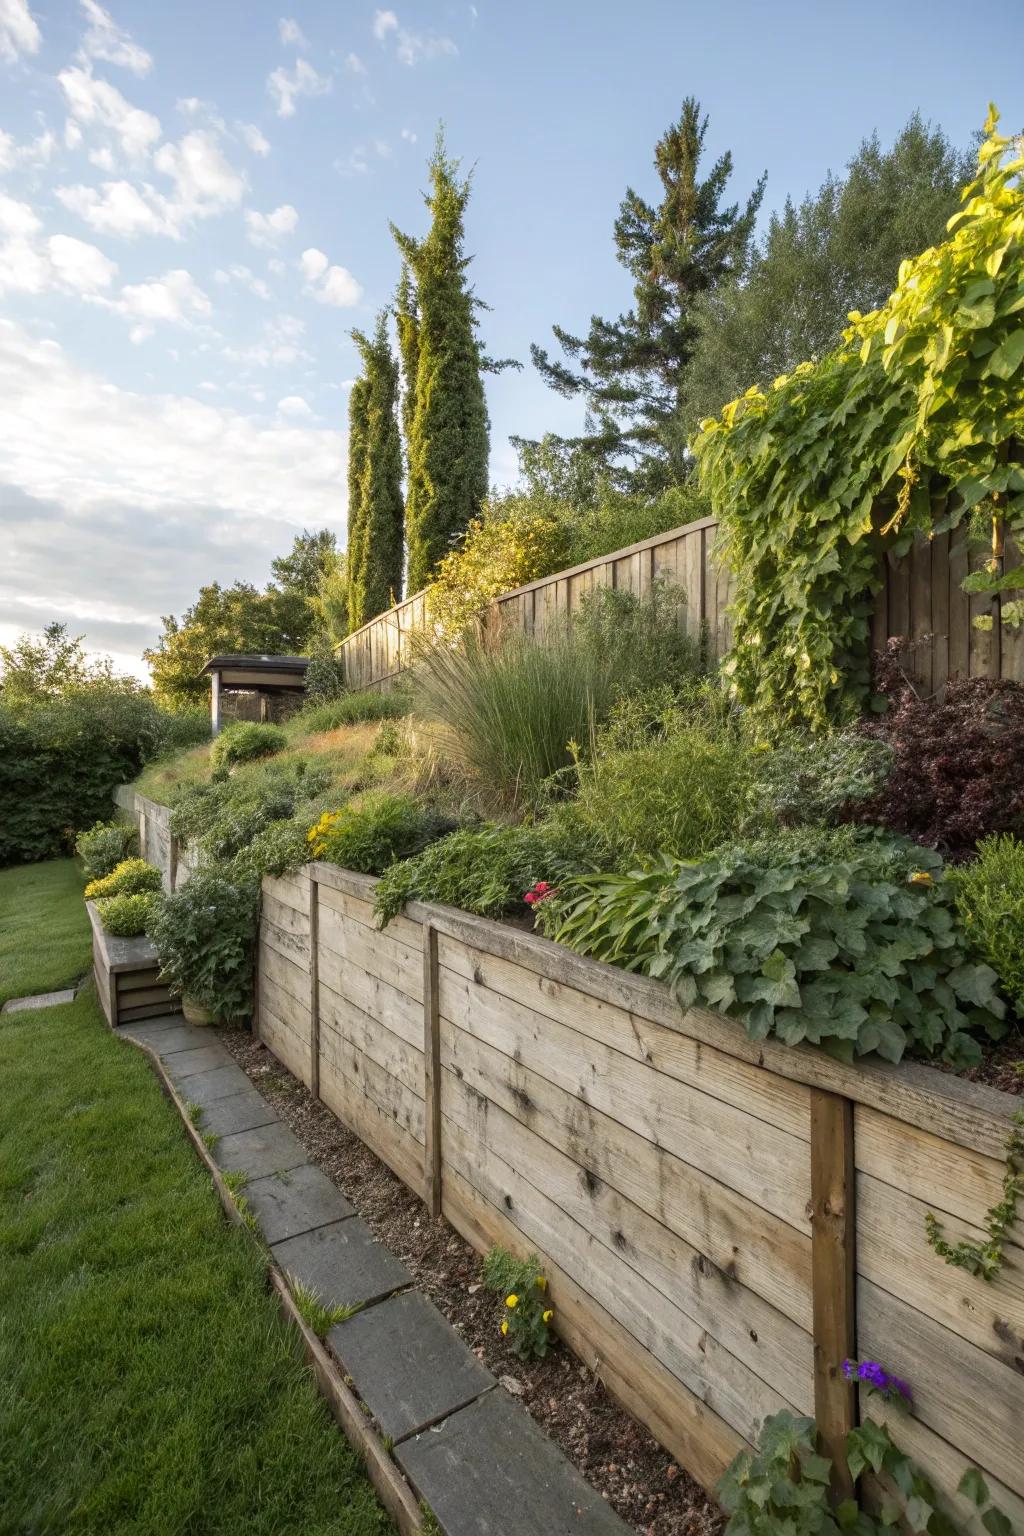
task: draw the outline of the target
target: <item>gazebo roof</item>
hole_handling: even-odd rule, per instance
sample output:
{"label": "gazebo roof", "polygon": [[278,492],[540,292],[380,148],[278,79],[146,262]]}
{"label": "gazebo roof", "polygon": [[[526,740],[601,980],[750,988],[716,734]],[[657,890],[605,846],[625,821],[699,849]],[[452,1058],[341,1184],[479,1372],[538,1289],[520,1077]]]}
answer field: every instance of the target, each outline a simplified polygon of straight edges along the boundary
{"label": "gazebo roof", "polygon": [[272,673],[282,674],[282,678],[293,677],[297,680],[302,680],[309,665],[309,658],[304,656],[245,654],[226,654],[211,657],[204,666],[200,675],[229,671],[233,672]]}

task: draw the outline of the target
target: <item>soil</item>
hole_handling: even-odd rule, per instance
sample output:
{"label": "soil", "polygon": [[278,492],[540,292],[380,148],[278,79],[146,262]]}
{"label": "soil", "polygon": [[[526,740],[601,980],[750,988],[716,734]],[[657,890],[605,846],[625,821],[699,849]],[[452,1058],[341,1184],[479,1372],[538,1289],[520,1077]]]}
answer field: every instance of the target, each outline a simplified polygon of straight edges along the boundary
{"label": "soil", "polygon": [[982,1083],[1019,1096],[1024,1096],[1024,1024],[1017,1022],[1012,1025],[1008,1033],[1001,1041],[993,1043],[982,1043],[982,1061],[977,1067],[957,1069],[956,1075],[971,1081]]}
{"label": "soil", "polygon": [[508,1391],[515,1395],[588,1481],[639,1534],[655,1536],[720,1536],[725,1521],[718,1507],[637,1421],[620,1408],[596,1376],[559,1342],[543,1361],[523,1362],[516,1357],[498,1332],[501,1308],[495,1297],[483,1289],[480,1257],[445,1220],[432,1221],[420,1200],[268,1051],[246,1031],[222,1031],[226,1047],[297,1136],[310,1157],[344,1193],[377,1236],[406,1263],[418,1283]]}

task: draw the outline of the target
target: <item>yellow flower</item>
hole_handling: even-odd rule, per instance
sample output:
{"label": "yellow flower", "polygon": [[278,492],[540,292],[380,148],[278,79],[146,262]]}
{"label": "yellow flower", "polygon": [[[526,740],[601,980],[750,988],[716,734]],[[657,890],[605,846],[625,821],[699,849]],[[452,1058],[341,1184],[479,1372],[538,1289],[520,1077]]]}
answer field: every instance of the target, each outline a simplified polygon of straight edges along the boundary
{"label": "yellow flower", "polygon": [[506,1297],[506,1306],[513,1309],[518,1305],[519,1299],[518,1294],[512,1293]]}
{"label": "yellow flower", "polygon": [[537,1288],[543,1292],[547,1287],[547,1278],[543,1275],[536,1276],[535,1284]]}
{"label": "yellow flower", "polygon": [[553,1309],[547,1309],[542,1314],[542,1321],[546,1324],[548,1324],[554,1315]]}
{"label": "yellow flower", "polygon": [[911,874],[909,878],[909,882],[916,885],[930,885],[932,882],[932,876],[930,872],[922,870],[918,870]]}
{"label": "yellow flower", "polygon": [[509,1328],[509,1324],[507,1319],[502,1321],[501,1326],[501,1331],[502,1335],[507,1335]]}

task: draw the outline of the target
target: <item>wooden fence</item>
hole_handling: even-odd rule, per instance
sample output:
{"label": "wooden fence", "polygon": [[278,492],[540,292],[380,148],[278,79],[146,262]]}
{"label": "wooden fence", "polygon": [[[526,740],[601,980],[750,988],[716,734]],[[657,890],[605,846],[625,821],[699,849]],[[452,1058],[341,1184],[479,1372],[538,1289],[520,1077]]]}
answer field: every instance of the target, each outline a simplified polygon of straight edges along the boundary
{"label": "wooden fence", "polygon": [[814,1050],[751,1042],[737,1023],[701,1009],[681,1011],[661,984],[583,959],[537,936],[438,906],[413,904],[381,933],[372,922],[373,879],[314,863],[294,876],[264,881],[259,958],[258,1031],[266,1046],[401,1177],[481,1251],[496,1243],[541,1256],[562,1337],[686,1468],[709,1487],[766,1416],[784,1407],[815,1415],[833,1450],[859,1414],[891,1415],[877,1397],[856,1401],[840,1371],[846,1356],[875,1357],[914,1386],[914,1412],[894,1425],[894,1436],[952,1501],[965,1525],[982,1536],[976,1512],[955,1491],[966,1465],[979,1465],[1005,1512],[1024,1529],[1024,1250],[1015,1231],[1003,1270],[992,1284],[945,1264],[925,1243],[925,1213],[935,1212],[952,1240],[979,1237],[983,1212],[1000,1197],[1013,1097],[918,1065],[845,1067]]}
{"label": "wooden fence", "polygon": [[[986,549],[967,546],[963,527],[930,540],[921,537],[905,558],[886,557],[874,614],[872,643],[881,650],[890,636],[908,640],[906,660],[928,691],[939,690],[951,675],[1005,677],[1024,682],[1024,629],[1000,629],[998,597],[966,595],[960,586],[965,575],[985,563]],[[575,611],[588,593],[601,586],[624,589],[643,597],[660,576],[672,582],[682,592],[681,619],[693,635],[705,629],[715,654],[722,657],[732,641],[726,608],[731,599],[730,576],[713,559],[718,523],[710,517],[651,538],[602,558],[544,578],[500,596],[493,605],[493,616],[530,634],[542,634],[549,624]],[[427,592],[420,592],[355,631],[338,647],[348,686],[355,690],[391,683],[411,664],[411,636],[428,624]],[[1008,539],[1004,560],[1006,570],[1024,564],[1024,554]],[[991,631],[974,628],[973,620],[980,615],[993,618]]]}

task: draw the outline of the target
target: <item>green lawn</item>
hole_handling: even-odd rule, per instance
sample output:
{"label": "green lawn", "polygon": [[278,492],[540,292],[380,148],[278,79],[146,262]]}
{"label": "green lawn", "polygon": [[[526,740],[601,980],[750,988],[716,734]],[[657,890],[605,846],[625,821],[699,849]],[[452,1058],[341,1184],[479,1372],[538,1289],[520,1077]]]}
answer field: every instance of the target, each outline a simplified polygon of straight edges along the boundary
{"label": "green lawn", "polygon": [[0,870],[0,1004],[11,998],[46,992],[69,986],[85,974],[91,967],[91,928],[82,897],[84,878],[75,860],[59,859]]}
{"label": "green lawn", "polygon": [[299,1345],[266,1288],[263,1265],[248,1235],[226,1222],[211,1184],[146,1059],[131,1045],[109,1034],[90,986],[72,1005],[5,1017],[0,1026],[0,1531],[9,1536],[291,1536],[375,1536],[393,1529],[302,1363]]}

